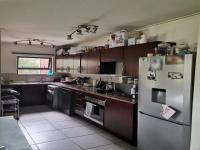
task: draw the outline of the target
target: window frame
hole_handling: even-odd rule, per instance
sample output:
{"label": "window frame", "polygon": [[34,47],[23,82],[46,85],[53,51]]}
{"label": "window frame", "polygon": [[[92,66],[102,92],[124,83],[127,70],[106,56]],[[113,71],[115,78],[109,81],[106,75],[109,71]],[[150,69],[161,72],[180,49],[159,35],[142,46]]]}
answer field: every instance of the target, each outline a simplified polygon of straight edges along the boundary
{"label": "window frame", "polygon": [[[53,57],[47,57],[33,56],[17,56],[17,68],[16,66],[17,70],[17,75],[49,75],[47,74],[19,74],[19,70],[51,70],[52,73],[53,71]],[[24,68],[20,67],[19,66],[19,59],[22,58],[32,58],[45,59],[49,59],[49,61],[48,68],[36,68],[32,67],[34,68],[30,67],[22,67]]]}

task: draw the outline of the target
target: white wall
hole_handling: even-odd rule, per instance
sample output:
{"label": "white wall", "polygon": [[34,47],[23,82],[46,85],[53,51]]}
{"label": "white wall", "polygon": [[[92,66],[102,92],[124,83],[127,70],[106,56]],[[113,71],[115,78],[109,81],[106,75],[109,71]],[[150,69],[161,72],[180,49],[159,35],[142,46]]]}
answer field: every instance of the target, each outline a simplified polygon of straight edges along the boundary
{"label": "white wall", "polygon": [[[160,23],[152,25],[142,28],[136,29],[136,31],[143,31],[145,35],[149,38],[156,36],[158,41],[172,42],[170,41],[179,42],[186,42],[190,45],[191,45],[197,42],[198,32],[198,19],[200,15],[200,14],[196,14],[196,15],[189,16],[175,19]],[[83,46],[104,46],[108,38],[108,36],[105,36],[97,40],[81,44]]]}
{"label": "white wall", "polygon": [[196,66],[195,81],[194,92],[193,105],[193,109],[192,124],[192,128],[191,145],[191,149],[189,150],[200,150],[200,139],[199,141],[200,135],[200,65],[199,67],[200,63],[200,16],[199,18],[199,29],[198,44],[197,57]]}
{"label": "white wall", "polygon": [[1,73],[12,73],[16,74],[17,72],[17,67],[16,69],[17,61],[17,56],[19,55],[13,54],[11,53],[13,52],[19,52],[34,53],[41,54],[39,53],[48,54],[54,54],[54,49],[46,46],[34,45],[20,45],[22,44],[15,45],[12,43],[7,43],[3,42],[1,46],[2,51],[1,52]]}
{"label": "white wall", "polygon": [[190,45],[197,42],[198,34],[198,23],[199,23],[198,19],[200,15],[200,14],[196,15],[195,15],[187,17],[181,18],[174,20],[151,26],[145,28],[139,29],[139,30],[143,31],[145,35],[149,38],[156,36],[157,36],[157,40],[161,41],[172,42],[170,41],[181,42],[186,42]]}

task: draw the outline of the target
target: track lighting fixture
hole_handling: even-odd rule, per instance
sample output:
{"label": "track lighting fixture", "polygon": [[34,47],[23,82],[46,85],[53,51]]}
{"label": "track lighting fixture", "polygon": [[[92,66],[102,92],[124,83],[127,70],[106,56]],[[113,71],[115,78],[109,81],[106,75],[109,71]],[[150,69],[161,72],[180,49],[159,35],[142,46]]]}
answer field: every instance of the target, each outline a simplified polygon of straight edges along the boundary
{"label": "track lighting fixture", "polygon": [[82,35],[82,31],[83,30],[79,29],[75,32],[77,32],[77,35]]}
{"label": "track lighting fixture", "polygon": [[73,39],[71,34],[69,35],[67,35],[67,40],[72,40]]}
{"label": "track lighting fixture", "polygon": [[49,46],[53,48],[57,47],[53,44],[43,40],[37,39],[27,39],[25,40],[14,41],[13,43],[16,45],[21,43],[31,45],[34,43],[35,44],[40,44],[41,46],[44,45]]}
{"label": "track lighting fixture", "polygon": [[86,32],[89,32],[91,28],[92,27],[87,26],[85,29],[86,29]]}
{"label": "track lighting fixture", "polygon": [[73,39],[72,36],[75,32],[77,35],[83,35],[83,31],[85,31],[87,33],[91,33],[95,34],[98,29],[98,26],[94,25],[79,25],[76,30],[71,33],[72,34],[67,35],[67,40],[72,40]]}

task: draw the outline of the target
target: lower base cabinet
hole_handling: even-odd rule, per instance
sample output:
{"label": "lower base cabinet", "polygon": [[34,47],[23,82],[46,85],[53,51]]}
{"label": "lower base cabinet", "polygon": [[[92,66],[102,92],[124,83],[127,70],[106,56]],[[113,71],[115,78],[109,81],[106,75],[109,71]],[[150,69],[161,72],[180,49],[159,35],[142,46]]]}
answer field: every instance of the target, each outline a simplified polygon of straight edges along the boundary
{"label": "lower base cabinet", "polygon": [[20,96],[18,97],[20,100],[20,105],[23,106],[41,105],[43,105],[47,104],[46,97],[47,89],[47,85],[45,84],[23,84],[21,85],[5,85],[1,87],[4,88],[10,88],[19,92],[20,94]]}
{"label": "lower base cabinet", "polygon": [[73,96],[73,111],[75,114],[79,114],[78,115],[83,117],[85,112],[86,104],[86,100],[85,102],[84,96],[82,92],[74,91]]}
{"label": "lower base cabinet", "polygon": [[42,105],[46,104],[46,95],[47,85],[38,84],[40,85],[34,84],[36,85],[24,85],[20,88],[22,88],[21,98],[22,96],[21,103],[21,104],[26,106],[33,105]]}
{"label": "lower base cabinet", "polygon": [[106,102],[104,116],[104,125],[105,129],[106,129],[132,143],[136,145],[137,141],[137,105],[135,104],[130,103],[117,100],[109,99]]}

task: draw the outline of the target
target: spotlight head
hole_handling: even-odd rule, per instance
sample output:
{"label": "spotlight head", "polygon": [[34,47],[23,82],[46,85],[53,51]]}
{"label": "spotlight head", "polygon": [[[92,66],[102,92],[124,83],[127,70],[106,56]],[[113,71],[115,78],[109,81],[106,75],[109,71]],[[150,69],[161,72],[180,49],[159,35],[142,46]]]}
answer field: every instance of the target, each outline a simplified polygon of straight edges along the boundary
{"label": "spotlight head", "polygon": [[15,41],[14,44],[17,45],[18,43],[19,42]]}
{"label": "spotlight head", "polygon": [[96,33],[97,29],[98,31],[98,26],[95,26],[94,32]]}
{"label": "spotlight head", "polygon": [[30,39],[28,44],[31,45],[32,45],[32,43]]}
{"label": "spotlight head", "polygon": [[93,26],[91,30],[89,31],[92,33],[96,33],[97,29],[98,31],[98,26]]}
{"label": "spotlight head", "polygon": [[67,35],[67,40],[72,40],[72,38],[73,40],[72,35]]}
{"label": "spotlight head", "polygon": [[77,29],[77,31],[76,29],[77,35],[82,35],[82,30],[81,29]]}
{"label": "spotlight head", "polygon": [[92,27],[87,26],[86,28],[85,26],[86,32],[90,32],[91,28]]}

